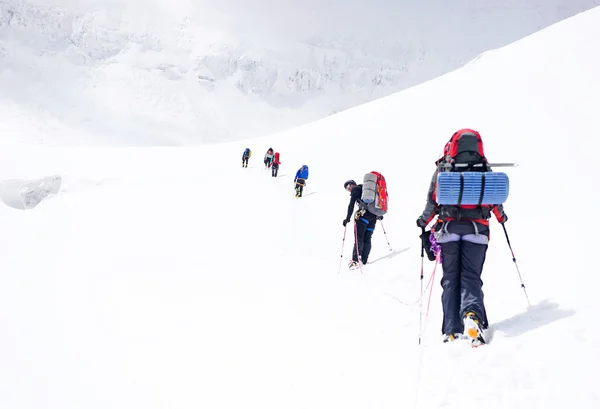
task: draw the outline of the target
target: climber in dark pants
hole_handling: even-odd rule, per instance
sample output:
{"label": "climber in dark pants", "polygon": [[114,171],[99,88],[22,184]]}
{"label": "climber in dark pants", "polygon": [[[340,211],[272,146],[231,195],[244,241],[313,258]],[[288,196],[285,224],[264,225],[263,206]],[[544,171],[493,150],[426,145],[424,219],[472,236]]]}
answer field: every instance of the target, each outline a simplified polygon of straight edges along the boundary
{"label": "climber in dark pants", "polygon": [[353,257],[349,264],[349,268],[353,268],[358,266],[359,260],[363,265],[366,264],[372,247],[371,240],[377,220],[382,220],[382,216],[377,216],[371,213],[364,208],[365,204],[361,201],[362,191],[362,184],[358,185],[352,179],[344,183],[344,188],[349,191],[351,197],[346,218],[343,222],[344,227],[350,221],[354,208],[355,204],[359,204],[359,209],[355,215],[356,230],[355,235],[355,244],[353,248]]}

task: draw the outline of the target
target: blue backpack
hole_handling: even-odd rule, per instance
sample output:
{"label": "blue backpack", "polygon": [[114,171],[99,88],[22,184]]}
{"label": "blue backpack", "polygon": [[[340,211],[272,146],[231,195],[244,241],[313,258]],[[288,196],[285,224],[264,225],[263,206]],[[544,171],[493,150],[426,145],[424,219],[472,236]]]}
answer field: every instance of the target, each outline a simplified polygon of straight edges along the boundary
{"label": "blue backpack", "polygon": [[298,178],[305,179],[305,180],[308,179],[309,173],[309,171],[308,166],[304,165],[298,170],[298,171],[296,175],[297,180]]}

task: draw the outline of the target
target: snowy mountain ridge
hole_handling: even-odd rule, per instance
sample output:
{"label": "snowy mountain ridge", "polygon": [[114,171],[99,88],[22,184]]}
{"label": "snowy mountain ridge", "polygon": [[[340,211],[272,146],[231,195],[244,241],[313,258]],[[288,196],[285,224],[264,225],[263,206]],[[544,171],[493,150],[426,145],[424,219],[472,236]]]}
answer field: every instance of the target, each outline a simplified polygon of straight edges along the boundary
{"label": "snowy mountain ridge", "polygon": [[[109,0],[82,1],[74,0],[2,0],[0,4],[0,99],[6,121],[22,125],[21,139],[29,144],[74,145],[179,145],[227,141],[259,135],[303,124],[409,87],[456,68],[490,48],[496,48],[598,3],[594,0],[521,2],[514,0],[498,5],[493,1],[407,2],[395,6],[385,1],[347,3],[338,0],[305,2],[300,8],[283,2],[201,1],[132,1],[125,3]],[[11,136],[4,136],[3,144],[11,144]],[[57,109],[68,106],[67,112]]]}

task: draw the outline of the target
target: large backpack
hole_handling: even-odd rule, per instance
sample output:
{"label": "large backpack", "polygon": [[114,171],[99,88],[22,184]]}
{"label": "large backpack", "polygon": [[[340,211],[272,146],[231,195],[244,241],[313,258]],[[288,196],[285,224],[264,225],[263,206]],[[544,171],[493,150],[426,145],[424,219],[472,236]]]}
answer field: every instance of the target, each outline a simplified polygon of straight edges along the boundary
{"label": "large backpack", "polygon": [[488,163],[484,153],[482,140],[479,132],[471,129],[465,128],[454,133],[450,140],[446,145],[444,151],[444,156],[437,162],[439,171],[456,171],[461,172],[468,171],[488,172]]}
{"label": "large backpack", "polygon": [[[478,131],[470,129],[462,129],[454,133],[444,150],[444,156],[436,162],[438,166],[438,172],[436,184],[436,194],[437,200],[440,205],[440,216],[458,219],[488,219],[491,215],[491,205],[503,203],[508,194],[508,177],[502,173],[492,173],[484,153],[482,139]],[[457,172],[460,174],[449,174],[444,172]]]}
{"label": "large backpack", "polygon": [[296,176],[299,178],[306,180],[308,179],[309,173],[309,169],[307,165],[303,165],[298,171]]}
{"label": "large backpack", "polygon": [[388,209],[388,193],[385,178],[378,172],[373,171],[364,175],[363,180],[363,184],[361,200],[364,204],[364,208],[371,213],[377,216],[382,216],[386,214]]}

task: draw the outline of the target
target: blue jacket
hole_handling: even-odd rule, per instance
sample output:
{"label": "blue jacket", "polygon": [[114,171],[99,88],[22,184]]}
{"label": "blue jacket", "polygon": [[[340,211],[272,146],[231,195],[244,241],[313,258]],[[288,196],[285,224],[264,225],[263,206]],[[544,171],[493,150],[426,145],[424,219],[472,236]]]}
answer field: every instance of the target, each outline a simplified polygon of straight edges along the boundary
{"label": "blue jacket", "polygon": [[309,171],[308,166],[304,165],[297,171],[294,181],[295,181],[300,178],[303,179],[307,180],[309,175]]}

